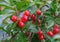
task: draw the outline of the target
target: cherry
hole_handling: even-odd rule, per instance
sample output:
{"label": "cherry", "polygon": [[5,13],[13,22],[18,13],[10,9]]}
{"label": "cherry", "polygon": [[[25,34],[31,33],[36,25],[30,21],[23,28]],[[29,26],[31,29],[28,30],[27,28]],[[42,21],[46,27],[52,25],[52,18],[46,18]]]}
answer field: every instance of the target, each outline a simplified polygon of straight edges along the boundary
{"label": "cherry", "polygon": [[16,22],[17,18],[17,16],[13,15],[12,17],[12,21],[15,22]]}
{"label": "cherry", "polygon": [[32,20],[36,20],[36,17],[33,13],[31,17]]}
{"label": "cherry", "polygon": [[38,36],[39,41],[40,40],[43,40],[45,38],[43,37],[45,36],[42,35]]}
{"label": "cherry", "polygon": [[22,20],[24,23],[28,21],[28,18],[25,14],[22,18]]}
{"label": "cherry", "polygon": [[19,21],[18,24],[19,27],[22,28],[24,27],[24,23],[21,21]]}
{"label": "cherry", "polygon": [[58,34],[59,33],[59,29],[55,28],[54,27],[53,32],[54,34]]}
{"label": "cherry", "polygon": [[41,15],[41,10],[39,9],[37,9],[36,13],[37,15]]}
{"label": "cherry", "polygon": [[49,31],[48,30],[48,34],[47,32],[48,36],[52,37],[53,36],[53,32]]}
{"label": "cherry", "polygon": [[59,28],[59,26],[60,25],[56,24],[55,23],[54,28]]}
{"label": "cherry", "polygon": [[29,16],[30,14],[30,13],[27,9],[25,12],[24,10],[24,15]]}
{"label": "cherry", "polygon": [[43,32],[42,31],[38,31],[38,35],[43,35]]}

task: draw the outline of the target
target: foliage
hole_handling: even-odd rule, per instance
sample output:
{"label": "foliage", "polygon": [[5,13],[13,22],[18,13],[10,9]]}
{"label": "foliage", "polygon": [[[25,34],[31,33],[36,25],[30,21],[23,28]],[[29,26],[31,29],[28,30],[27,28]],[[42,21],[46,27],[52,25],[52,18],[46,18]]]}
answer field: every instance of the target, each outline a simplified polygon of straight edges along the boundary
{"label": "foliage", "polygon": [[[59,42],[60,40],[59,41],[60,37],[60,36],[57,35],[60,35],[60,34],[58,34],[52,37],[50,37],[47,35],[47,31],[52,31],[52,30],[54,26],[54,24],[56,24],[60,25],[60,5],[59,0],[50,0],[52,1],[46,0],[0,0],[0,30],[1,30],[7,33],[8,34],[8,38],[7,36],[6,40],[3,41],[2,39],[2,42],[21,42],[19,41],[23,42]],[[15,15],[20,18],[22,17],[20,16],[22,16],[24,11],[26,10],[30,11],[30,15],[35,14],[36,15],[36,10],[39,9],[42,11],[42,15],[40,16],[35,16],[37,17],[36,22],[35,20],[35,24],[32,24],[31,21],[30,17],[27,23],[26,21],[24,28],[22,30],[17,24],[17,22],[12,22],[11,19],[13,15]],[[46,37],[44,40],[40,41],[38,40],[38,36],[37,33],[41,28],[43,32],[45,37]],[[38,24],[38,20],[37,22],[38,19],[42,20],[42,22],[39,26]],[[25,32],[29,32],[29,36],[26,36]],[[6,29],[3,28],[7,27],[6,28]]]}

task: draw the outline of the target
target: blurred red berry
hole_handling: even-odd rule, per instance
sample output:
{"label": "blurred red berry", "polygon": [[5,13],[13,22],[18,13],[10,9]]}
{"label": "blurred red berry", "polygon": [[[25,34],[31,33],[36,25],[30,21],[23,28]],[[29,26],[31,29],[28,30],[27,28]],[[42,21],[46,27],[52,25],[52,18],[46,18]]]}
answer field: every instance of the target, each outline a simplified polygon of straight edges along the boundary
{"label": "blurred red berry", "polygon": [[43,40],[45,38],[43,37],[45,36],[42,35],[38,36],[39,41],[40,40]]}
{"label": "blurred red berry", "polygon": [[53,36],[53,32],[49,31],[48,30],[48,34],[47,32],[48,36],[52,37]]}
{"label": "blurred red berry", "polygon": [[60,25],[56,24],[55,23],[54,28],[59,28],[59,26]]}
{"label": "blurred red berry", "polygon": [[41,15],[41,10],[39,9],[37,9],[36,13],[37,15]]}
{"label": "blurred red berry", "polygon": [[15,22],[16,22],[17,18],[17,16],[13,15],[12,17],[12,21]]}
{"label": "blurred red berry", "polygon": [[33,13],[31,17],[32,20],[36,20],[36,17]]}
{"label": "blurred red berry", "polygon": [[28,21],[28,17],[25,15],[24,15],[21,20],[24,22],[24,23]]}
{"label": "blurred red berry", "polygon": [[43,35],[43,32],[42,31],[38,31],[38,35]]}
{"label": "blurred red berry", "polygon": [[25,12],[24,10],[24,15],[29,16],[30,14],[30,13],[27,9]]}
{"label": "blurred red berry", "polygon": [[58,34],[59,33],[59,29],[55,28],[54,27],[53,32],[54,34]]}
{"label": "blurred red berry", "polygon": [[19,20],[18,25],[20,28],[24,28],[24,24],[21,20],[20,22]]}

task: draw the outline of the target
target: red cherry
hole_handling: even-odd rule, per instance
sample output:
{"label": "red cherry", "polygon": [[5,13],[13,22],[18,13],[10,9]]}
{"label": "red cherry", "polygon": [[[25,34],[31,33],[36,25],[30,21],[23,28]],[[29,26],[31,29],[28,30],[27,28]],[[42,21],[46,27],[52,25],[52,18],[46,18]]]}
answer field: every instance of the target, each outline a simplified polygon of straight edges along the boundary
{"label": "red cherry", "polygon": [[24,23],[28,21],[28,18],[25,14],[22,18],[22,20]]}
{"label": "red cherry", "polygon": [[17,18],[17,16],[13,15],[12,17],[12,21],[15,22],[16,22]]}
{"label": "red cherry", "polygon": [[36,20],[36,17],[33,13],[31,17],[32,20]]}
{"label": "red cherry", "polygon": [[59,29],[55,28],[54,27],[53,32],[54,34],[58,34],[59,33]]}
{"label": "red cherry", "polygon": [[24,15],[29,16],[30,14],[30,13],[27,9],[25,12],[24,10]]}
{"label": "red cherry", "polygon": [[39,9],[37,9],[36,13],[37,15],[41,15],[41,10]]}
{"label": "red cherry", "polygon": [[44,32],[40,31],[39,30],[38,35],[43,35],[43,33]]}
{"label": "red cherry", "polygon": [[54,34],[50,31],[48,31],[48,36],[52,37],[53,35]]}
{"label": "red cherry", "polygon": [[19,21],[18,24],[19,27],[22,28],[24,27],[24,23],[21,21]]}
{"label": "red cherry", "polygon": [[39,41],[40,40],[43,40],[45,38],[43,37],[45,36],[42,35],[38,36]]}
{"label": "red cherry", "polygon": [[59,28],[59,26],[60,25],[56,24],[55,23],[54,28]]}

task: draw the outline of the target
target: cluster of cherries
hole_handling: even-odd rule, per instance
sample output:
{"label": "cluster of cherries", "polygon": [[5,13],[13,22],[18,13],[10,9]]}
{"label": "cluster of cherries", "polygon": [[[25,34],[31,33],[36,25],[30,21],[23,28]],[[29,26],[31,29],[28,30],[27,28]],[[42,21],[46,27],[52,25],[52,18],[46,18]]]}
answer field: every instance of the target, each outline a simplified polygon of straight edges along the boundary
{"label": "cluster of cherries", "polygon": [[[24,28],[25,23],[27,22],[29,17],[32,19],[32,24],[34,24],[36,20],[36,15],[34,14],[30,15],[30,13],[27,9],[26,11],[24,11],[22,18],[18,20],[18,23],[17,23],[20,28]],[[48,36],[52,37],[54,34],[58,34],[59,33],[59,29],[57,28],[59,28],[58,24],[55,24],[53,30],[54,31],[49,31],[47,32]],[[42,31],[38,31],[38,38],[39,40],[43,40],[44,38],[43,32]],[[13,15],[12,17],[12,21],[15,22],[16,22],[18,18],[16,17],[18,16]],[[41,15],[41,11],[42,10],[38,9],[37,8],[36,13],[39,17]],[[39,20],[38,18],[38,24],[42,23],[41,22],[40,18]]]}
{"label": "cluster of cherries", "polygon": [[[27,9],[26,11],[24,11],[22,18],[18,21],[18,25],[20,28],[24,28],[24,22],[25,24],[28,20],[28,16],[29,17],[32,19],[32,23],[34,23],[36,19],[35,13],[34,15],[33,13],[30,17],[30,13]],[[12,21],[15,22],[17,21],[17,16],[13,15],[12,17]],[[36,12],[37,15],[41,15],[41,13],[40,9],[37,9]],[[40,20],[37,21],[40,23]]]}
{"label": "cluster of cherries", "polygon": [[[51,37],[54,35],[59,33],[59,25],[57,24],[55,24],[53,30],[51,31],[49,31],[48,30],[47,35]],[[42,31],[38,31],[38,38],[39,40],[43,40],[44,38],[43,32]]]}

